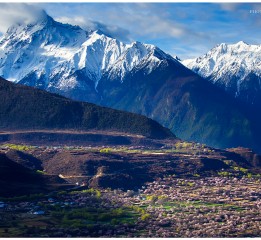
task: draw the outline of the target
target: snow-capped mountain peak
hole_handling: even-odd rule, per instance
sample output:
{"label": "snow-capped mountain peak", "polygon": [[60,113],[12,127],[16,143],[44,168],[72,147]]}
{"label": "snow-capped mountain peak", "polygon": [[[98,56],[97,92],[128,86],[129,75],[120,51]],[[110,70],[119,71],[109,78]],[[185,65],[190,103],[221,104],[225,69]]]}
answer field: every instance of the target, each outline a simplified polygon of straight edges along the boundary
{"label": "snow-capped mountain peak", "polygon": [[234,44],[227,44],[223,43],[218,45],[212,49],[204,55],[195,59],[188,59],[181,62],[186,66],[199,74],[204,77],[208,77],[212,76],[212,80],[214,81],[226,74],[236,75],[242,79],[251,72],[256,73],[259,77],[261,74],[261,45],[250,45],[242,41]]}
{"label": "snow-capped mountain peak", "polygon": [[[136,42],[128,44],[123,43],[112,37],[106,35],[98,29],[88,32],[77,26],[73,26],[68,24],[59,23],[46,14],[45,14],[35,22],[30,24],[17,24],[9,28],[7,32],[0,41],[0,76],[12,81],[22,83],[56,91],[64,90],[77,87],[81,88],[84,84],[82,78],[93,81],[96,87],[104,74],[121,81],[128,72],[139,65],[143,66],[145,61],[148,64],[148,73],[164,59],[171,59],[175,61],[170,55],[166,54],[155,46]],[[78,72],[81,72],[81,82],[77,77]]]}
{"label": "snow-capped mountain peak", "polygon": [[[75,37],[79,38],[79,36],[86,37],[86,32],[77,26],[72,26],[67,24],[63,24],[55,21],[54,19],[47,15],[43,15],[36,21],[29,24],[15,24],[9,28],[0,43],[2,48],[7,47],[4,43],[5,42],[10,45],[17,42],[30,41],[28,42],[35,40],[35,38],[40,37],[45,38],[45,44],[49,42],[56,43],[58,41],[62,44],[67,44],[71,38]],[[39,39],[42,40],[44,39]]]}
{"label": "snow-capped mountain peak", "polygon": [[227,44],[223,43],[218,45],[202,56],[194,59],[190,59],[182,61],[183,64],[195,72],[204,77],[224,88],[235,96],[244,95],[246,90],[249,95],[247,101],[253,102],[254,101],[250,95],[257,92],[261,92],[261,45],[251,45],[241,41],[234,44]]}

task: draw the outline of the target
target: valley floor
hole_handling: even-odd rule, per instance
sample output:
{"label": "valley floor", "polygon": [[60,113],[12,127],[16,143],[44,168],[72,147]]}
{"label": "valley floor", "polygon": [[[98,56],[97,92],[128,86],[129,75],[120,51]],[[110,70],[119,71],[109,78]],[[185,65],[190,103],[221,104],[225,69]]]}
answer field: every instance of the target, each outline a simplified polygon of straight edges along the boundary
{"label": "valley floor", "polygon": [[57,145],[49,139],[50,145],[31,145],[17,144],[18,139],[3,139],[0,148],[0,217],[0,237],[156,237],[261,237],[261,199],[260,156],[254,153],[249,149],[239,148],[223,150],[210,148],[202,144],[168,140],[162,141],[147,140],[133,136],[125,145],[118,145],[109,139],[107,145],[101,145],[102,141],[91,139],[92,145]]}
{"label": "valley floor", "polygon": [[126,191],[106,189],[81,189],[53,192],[47,195],[41,194],[32,195],[28,197],[7,198],[1,200],[0,207],[0,237],[261,237],[261,204],[260,177],[233,177],[229,176],[207,177],[179,178],[173,175],[163,177],[144,185],[137,191],[130,190]]}

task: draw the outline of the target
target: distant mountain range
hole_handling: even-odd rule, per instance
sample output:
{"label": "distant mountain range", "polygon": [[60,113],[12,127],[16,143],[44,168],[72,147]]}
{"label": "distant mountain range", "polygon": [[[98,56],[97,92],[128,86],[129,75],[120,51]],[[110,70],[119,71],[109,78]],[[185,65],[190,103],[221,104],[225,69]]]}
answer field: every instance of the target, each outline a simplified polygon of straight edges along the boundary
{"label": "distant mountain range", "polygon": [[250,45],[242,41],[235,44],[227,44],[223,43],[218,45],[202,56],[195,59],[190,59],[182,61],[183,64],[201,76],[208,79],[216,85],[221,87],[224,89],[236,98],[249,105],[258,106],[261,111],[261,45]]}
{"label": "distant mountain range", "polygon": [[126,133],[131,133],[153,138],[162,138],[175,137],[170,131],[154,121],[141,115],[120,111],[98,106],[93,104],[74,101],[55,94],[53,94],[27,86],[17,85],[0,78],[0,130],[14,130],[29,129],[33,130],[48,129],[93,130],[99,130],[116,131]]}
{"label": "distant mountain range", "polygon": [[250,147],[261,152],[260,134],[261,130],[258,118],[254,116],[253,112],[244,107],[232,96],[223,89],[209,81],[187,68],[177,59],[165,53],[156,46],[136,42],[129,44],[125,44],[105,34],[98,30],[87,32],[76,26],[56,22],[48,15],[33,24],[26,25],[22,24],[11,26],[0,42],[0,75],[10,81],[39,88],[66,96],[77,100],[86,101],[109,107],[145,115],[157,121],[174,132],[177,136],[186,140],[191,140],[222,148],[239,146]]}

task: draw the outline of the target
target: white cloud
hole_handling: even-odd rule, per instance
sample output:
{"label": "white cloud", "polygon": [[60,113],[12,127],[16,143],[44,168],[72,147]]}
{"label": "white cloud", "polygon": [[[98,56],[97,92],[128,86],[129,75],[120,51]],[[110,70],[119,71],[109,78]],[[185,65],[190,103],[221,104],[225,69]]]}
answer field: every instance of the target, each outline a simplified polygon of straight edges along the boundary
{"label": "white cloud", "polygon": [[98,29],[102,31],[106,34],[114,37],[122,41],[130,41],[130,35],[129,31],[125,29],[115,25],[106,25],[103,23],[89,19],[85,17],[81,16],[76,16],[74,17],[61,17],[55,18],[56,21],[64,23],[68,23],[73,25],[77,25],[86,30],[96,30]]}
{"label": "white cloud", "polygon": [[8,28],[12,25],[18,23],[26,23],[26,24],[30,23],[43,16],[44,16],[45,12],[43,10],[32,4],[20,3],[0,3],[0,31],[1,33],[5,33]]}
{"label": "white cloud", "polygon": [[[192,31],[190,27],[175,20],[173,16],[169,12],[168,6],[160,5],[161,9],[159,12],[159,5],[155,4],[142,3],[124,4],[116,4],[112,3],[106,5],[98,4],[94,5],[90,4],[82,5],[75,7],[74,11],[71,11],[65,8],[59,12],[55,18],[58,21],[78,25],[85,29],[100,29],[104,32],[114,37],[124,41],[142,40],[149,41],[160,38],[164,39],[168,38],[179,39],[188,38],[188,36],[193,36],[193,38],[207,38],[207,36],[199,31]],[[55,14],[52,9],[48,9]]]}

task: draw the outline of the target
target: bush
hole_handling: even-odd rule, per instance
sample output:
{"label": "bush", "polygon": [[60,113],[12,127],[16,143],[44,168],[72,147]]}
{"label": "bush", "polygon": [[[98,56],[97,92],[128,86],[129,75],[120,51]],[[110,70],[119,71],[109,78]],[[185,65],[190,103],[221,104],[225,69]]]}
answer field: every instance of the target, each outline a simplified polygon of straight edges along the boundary
{"label": "bush", "polygon": [[145,214],[145,210],[137,206],[131,206],[130,208],[132,209],[138,213]]}
{"label": "bush", "polygon": [[81,193],[82,194],[86,194],[95,195],[96,198],[100,198],[101,197],[101,193],[98,189],[90,188],[91,189],[87,189],[79,191],[71,191],[70,194],[77,194]]}
{"label": "bush", "polygon": [[193,182],[188,182],[188,184],[187,182],[188,186],[192,187],[196,184]]}
{"label": "bush", "polygon": [[154,203],[158,200],[158,196],[154,195],[150,195],[152,196],[146,196],[146,199],[152,202],[153,203]]}
{"label": "bush", "polygon": [[56,194],[59,196],[67,194],[67,192],[65,191],[60,191]]}
{"label": "bush", "polygon": [[247,177],[250,178],[252,178],[252,174],[251,173],[247,173]]}
{"label": "bush", "polygon": [[240,171],[243,173],[247,173],[248,171],[248,169],[244,168],[240,167],[242,168],[239,168],[239,172]]}
{"label": "bush", "polygon": [[106,153],[107,154],[112,152],[112,149],[110,148],[102,148],[104,149],[100,149],[100,153]]}
{"label": "bush", "polygon": [[113,218],[111,221],[112,226],[113,225],[115,225],[119,224],[119,221],[115,218]]}
{"label": "bush", "polygon": [[141,216],[141,220],[144,221],[145,221],[151,217],[151,215],[149,214],[144,214]]}
{"label": "bush", "polygon": [[46,174],[44,171],[38,170],[35,172],[42,175]]}
{"label": "bush", "polygon": [[225,172],[218,172],[219,177],[220,176],[227,177],[231,175],[231,173],[227,172],[223,171]]}
{"label": "bush", "polygon": [[200,175],[198,174],[193,174],[194,177],[200,177]]}
{"label": "bush", "polygon": [[103,214],[99,214],[97,217],[98,220],[103,221],[107,221],[111,219],[112,218],[112,214],[108,213],[101,213]]}

